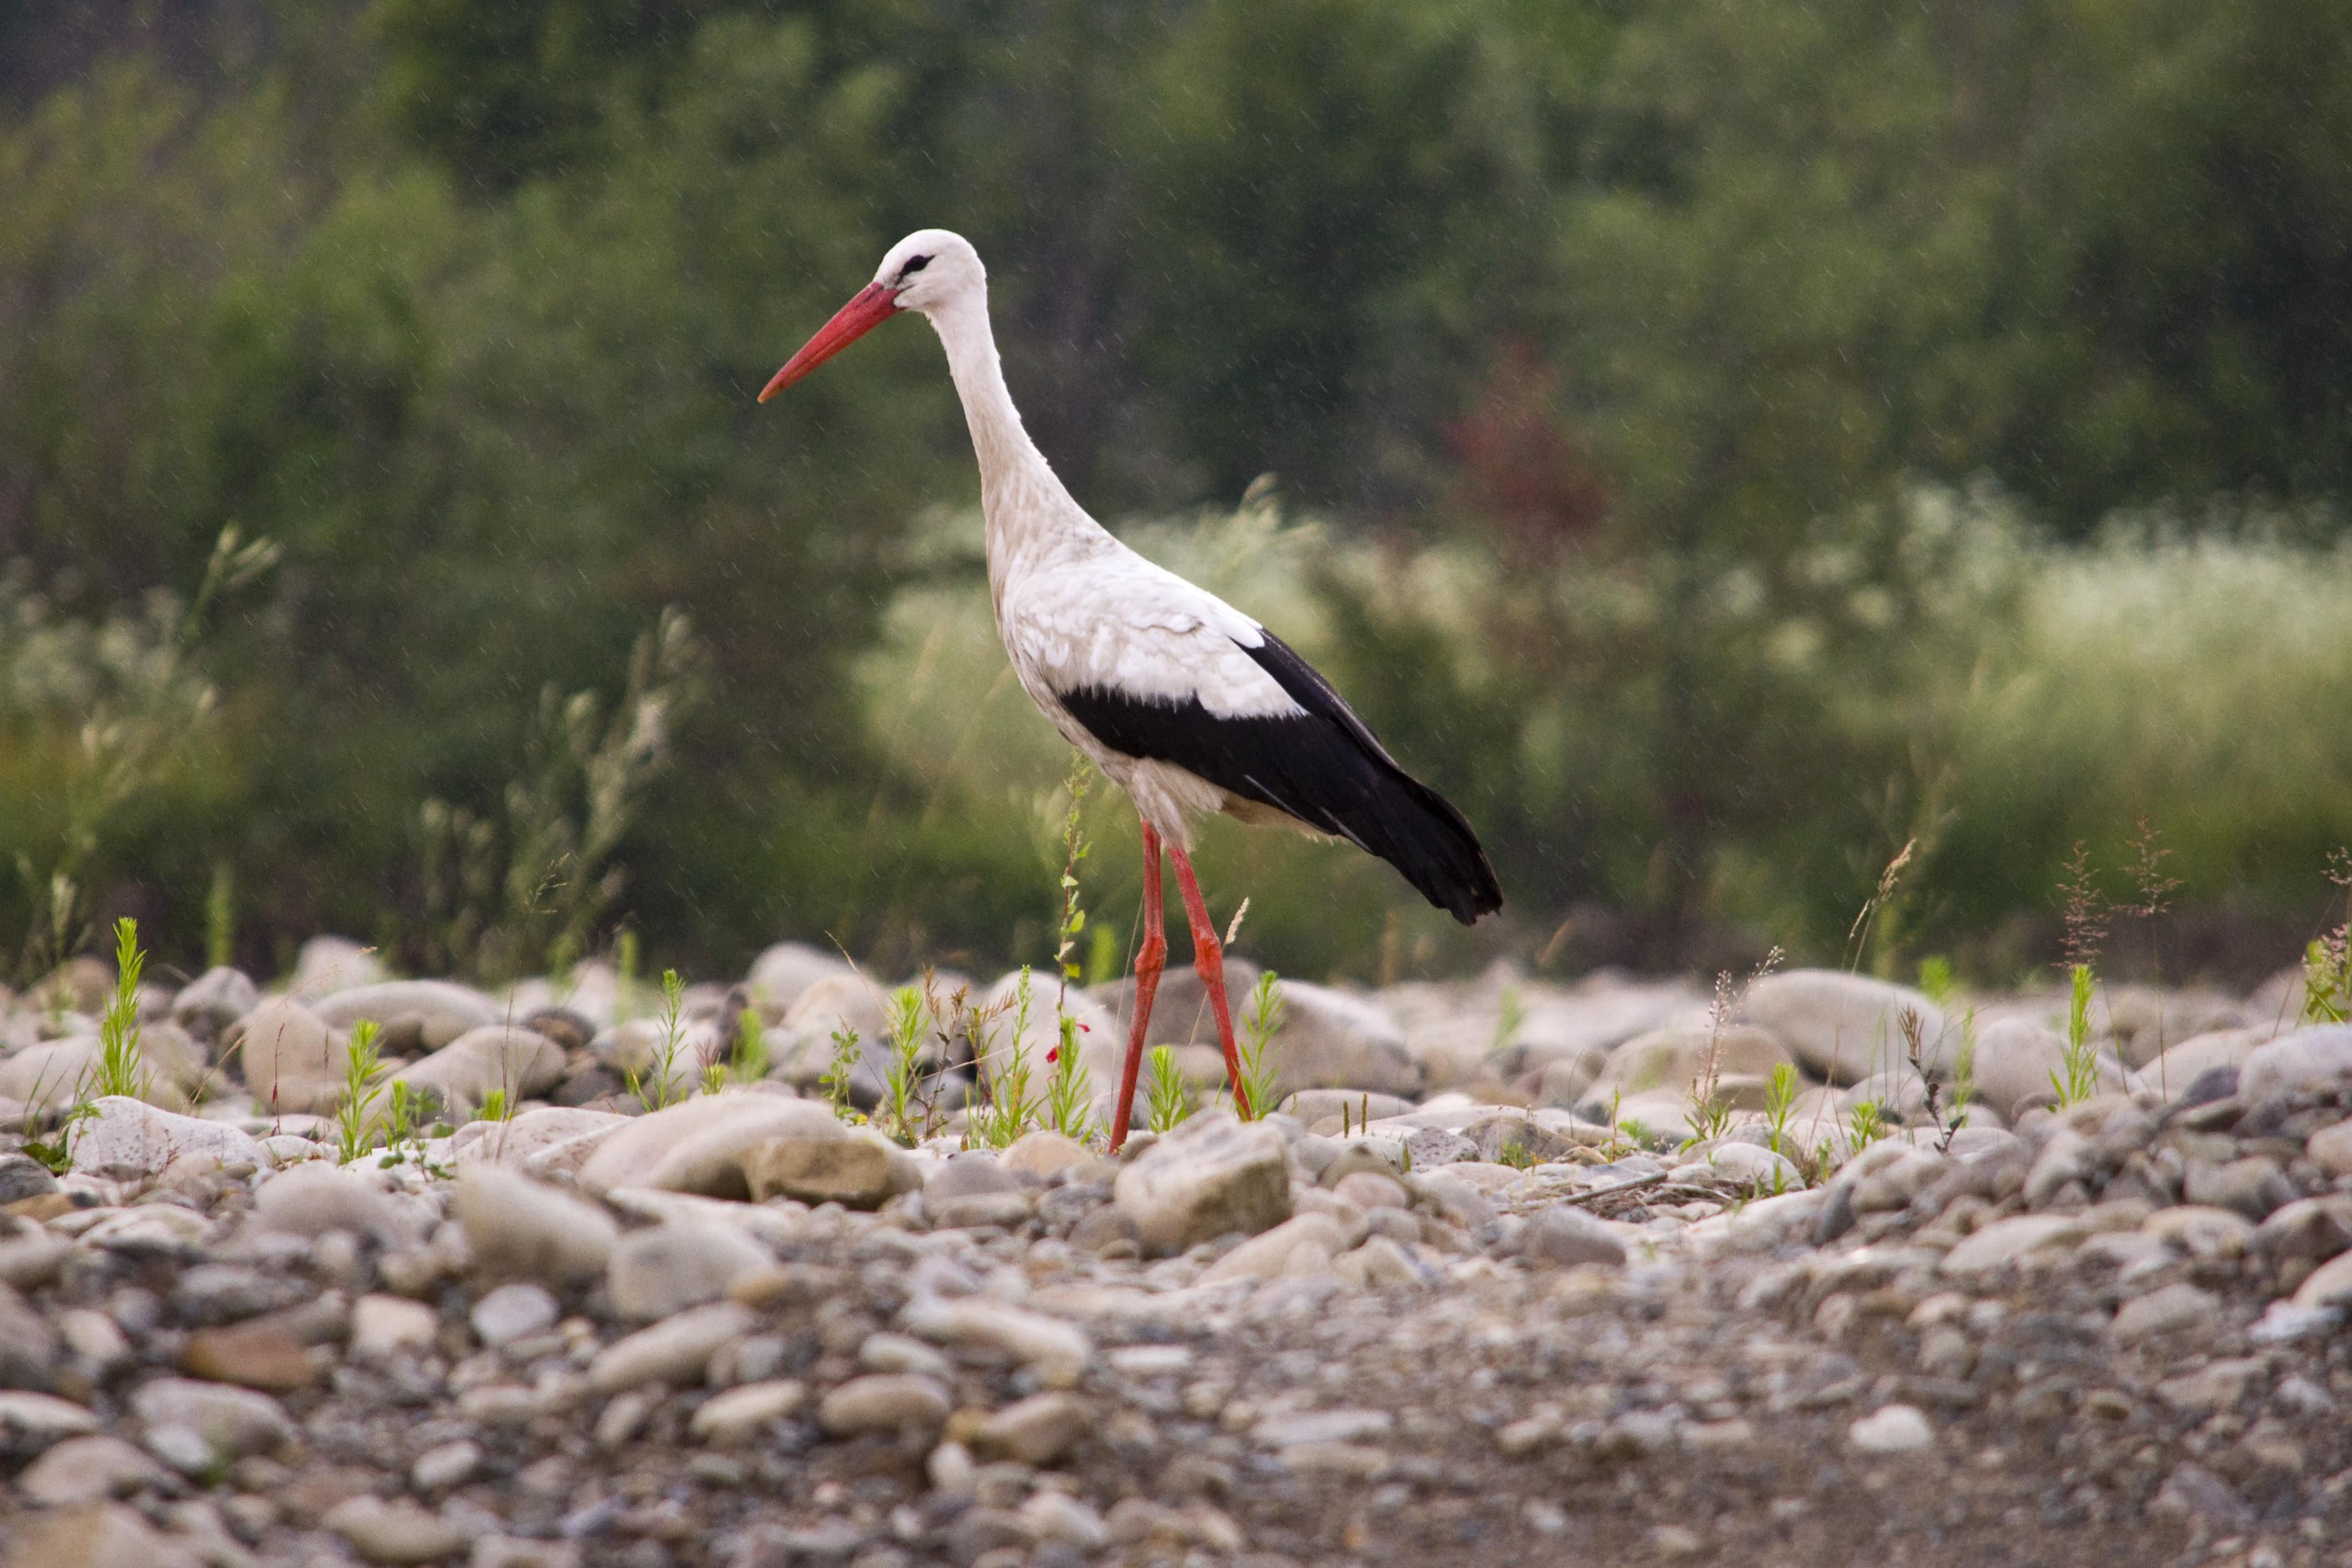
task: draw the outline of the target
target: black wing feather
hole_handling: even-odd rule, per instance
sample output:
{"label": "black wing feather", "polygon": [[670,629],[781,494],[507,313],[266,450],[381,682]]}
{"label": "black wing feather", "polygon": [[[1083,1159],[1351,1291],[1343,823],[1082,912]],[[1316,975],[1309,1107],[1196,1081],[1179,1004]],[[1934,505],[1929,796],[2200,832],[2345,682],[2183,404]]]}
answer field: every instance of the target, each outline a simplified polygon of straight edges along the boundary
{"label": "black wing feather", "polygon": [[1501,906],[1501,894],[1494,872],[1465,818],[1442,796],[1406,773],[1324,678],[1286,644],[1267,632],[1261,646],[1242,648],[1305,712],[1283,716],[1222,716],[1210,714],[1196,695],[1175,703],[1092,685],[1056,695],[1071,716],[1107,747],[1128,756],[1174,764],[1234,794],[1287,813],[1311,828],[1346,839],[1393,865],[1430,901],[1466,925]]}

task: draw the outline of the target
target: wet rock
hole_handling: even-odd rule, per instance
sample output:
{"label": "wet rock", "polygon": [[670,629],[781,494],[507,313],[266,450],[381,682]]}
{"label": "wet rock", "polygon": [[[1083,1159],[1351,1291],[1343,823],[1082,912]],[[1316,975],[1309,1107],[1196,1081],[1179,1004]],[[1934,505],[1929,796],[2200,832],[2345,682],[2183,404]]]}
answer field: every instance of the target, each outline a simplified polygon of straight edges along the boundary
{"label": "wet rock", "polygon": [[252,1137],[234,1126],[163,1111],[140,1100],[108,1095],[96,1101],[97,1114],[75,1124],[68,1135],[68,1152],[76,1168],[122,1180],[159,1175],[178,1159],[194,1155],[211,1156],[224,1168],[236,1166],[249,1172],[263,1164],[263,1152]]}
{"label": "wet rock", "polygon": [[735,1228],[715,1224],[671,1223],[627,1233],[614,1248],[607,1269],[607,1291],[614,1312],[627,1322],[648,1322],[722,1297],[738,1278],[773,1267],[773,1255]]}
{"label": "wet rock", "polygon": [[930,1378],[911,1374],[884,1374],[856,1377],[834,1388],[822,1401],[819,1416],[825,1431],[845,1438],[870,1433],[925,1433],[937,1431],[945,1422],[951,1407],[947,1389]]}
{"label": "wet rock", "polygon": [[1290,1217],[1291,1207],[1285,1145],[1281,1134],[1262,1123],[1243,1124],[1230,1113],[1202,1113],[1191,1118],[1123,1169],[1114,1184],[1115,1199],[1149,1249],[1172,1252],[1230,1232],[1255,1235]]}
{"label": "wet rock", "polygon": [[617,1225],[607,1212],[559,1190],[497,1166],[476,1166],[460,1174],[452,1207],[477,1261],[488,1275],[533,1279],[556,1286],[603,1273],[619,1233]]}
{"label": "wet rock", "polygon": [[[1919,1019],[1924,1056],[1932,1073],[1948,1077],[1958,1049],[1957,1031],[1948,1031],[1942,1012],[1923,995],[1911,989],[1840,971],[1799,969],[1767,976],[1748,987],[1739,1008],[1739,1020],[1767,1030],[1785,1045],[1813,1077],[1840,1084],[1850,1084],[1906,1058],[1906,1046],[1899,1019],[1908,1010]],[[1984,1082],[1980,1040],[1978,1082]]]}

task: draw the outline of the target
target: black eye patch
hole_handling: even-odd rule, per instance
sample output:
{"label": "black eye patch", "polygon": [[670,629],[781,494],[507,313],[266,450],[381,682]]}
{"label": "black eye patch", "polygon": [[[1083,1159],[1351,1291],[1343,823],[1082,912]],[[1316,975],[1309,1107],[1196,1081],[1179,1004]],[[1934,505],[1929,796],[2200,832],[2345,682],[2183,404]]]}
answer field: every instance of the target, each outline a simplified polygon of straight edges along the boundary
{"label": "black eye patch", "polygon": [[899,275],[899,280],[903,284],[907,278],[922,270],[929,265],[932,258],[929,256],[919,256],[912,258],[903,267]]}

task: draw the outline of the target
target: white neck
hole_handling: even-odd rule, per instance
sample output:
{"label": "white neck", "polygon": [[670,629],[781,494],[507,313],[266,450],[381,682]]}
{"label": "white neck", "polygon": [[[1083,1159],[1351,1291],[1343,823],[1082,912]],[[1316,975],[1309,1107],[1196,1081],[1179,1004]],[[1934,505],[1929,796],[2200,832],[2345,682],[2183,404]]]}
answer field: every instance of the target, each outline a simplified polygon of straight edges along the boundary
{"label": "white neck", "polygon": [[1003,377],[989,319],[984,291],[975,291],[950,299],[926,314],[944,345],[953,382],[962,402],[980,471],[990,576],[1000,597],[1007,572],[1042,558],[1092,549],[1110,537],[1076,505],[1026,432]]}

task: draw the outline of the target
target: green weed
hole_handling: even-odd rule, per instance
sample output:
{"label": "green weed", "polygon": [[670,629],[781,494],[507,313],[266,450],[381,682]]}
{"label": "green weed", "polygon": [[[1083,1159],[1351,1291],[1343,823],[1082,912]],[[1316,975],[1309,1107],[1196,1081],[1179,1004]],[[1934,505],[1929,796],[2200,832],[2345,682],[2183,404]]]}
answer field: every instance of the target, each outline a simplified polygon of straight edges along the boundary
{"label": "green weed", "polygon": [[1789,1130],[1800,1088],[1797,1071],[1790,1062],[1775,1063],[1768,1079],[1766,1092],[1765,1116],[1768,1149],[1774,1154],[1789,1158],[1790,1147]]}
{"label": "green weed", "polygon": [[662,978],[664,1002],[663,1021],[664,1038],[649,1079],[632,1070],[626,1075],[628,1090],[646,1113],[657,1112],[686,1098],[687,1090],[677,1082],[676,1066],[681,1044],[682,1029],[680,1020],[684,983],[676,969],[665,969]]}
{"label": "green weed", "polygon": [[[2342,1023],[2352,1018],[2352,908],[2347,908],[2347,919],[2334,930],[2313,939],[2306,948],[2304,962],[2305,996],[2302,1018],[2305,1023]],[[2327,880],[2352,898],[2352,854],[2340,848],[2329,852]]]}
{"label": "green weed", "polygon": [[1852,1107],[1849,1113],[1849,1124],[1853,1150],[1857,1153],[1888,1134],[1890,1127],[1883,1109],[1876,1102],[1864,1101]]}
{"label": "green weed", "polygon": [[[1020,1138],[1037,1111],[1025,1039],[1034,1002],[1031,970],[1023,967],[1008,1009],[973,1009],[967,1015],[967,1029],[979,1059],[984,1063],[989,1094],[988,1103],[975,1109],[967,1121],[966,1145],[1003,1148]],[[998,1022],[1009,1009],[1011,1019],[1010,1038],[999,1061],[993,1044]]]}
{"label": "green weed", "polygon": [[1045,1123],[1052,1130],[1085,1142],[1091,1134],[1091,1090],[1088,1073],[1080,1060],[1077,1022],[1066,1014],[1057,1019],[1058,1041],[1047,1059],[1050,1066],[1045,1102]]}
{"label": "green weed", "polygon": [[1272,970],[1262,971],[1244,1009],[1241,1037],[1236,1042],[1241,1069],[1241,1088],[1247,1103],[1235,1107],[1245,1118],[1261,1116],[1274,1105],[1278,1070],[1271,1046],[1280,1029],[1286,1004],[1281,994],[1278,976]]}
{"label": "green weed", "polygon": [[478,1108],[475,1120],[503,1123],[510,1120],[515,1112],[504,1087],[489,1091]]}
{"label": "green weed", "polygon": [[1155,1134],[1165,1134],[1189,1117],[1192,1108],[1171,1048],[1163,1045],[1153,1047],[1147,1052],[1145,1080],[1147,1127]]}
{"label": "green weed", "polygon": [[215,859],[205,905],[205,947],[209,967],[227,967],[234,962],[235,940],[235,875],[233,862],[225,856]]}
{"label": "green weed", "polygon": [[335,1124],[338,1163],[350,1164],[372,1146],[373,1106],[384,1091],[380,1079],[382,1061],[377,1041],[380,1028],[374,1020],[362,1019],[353,1025],[347,1051],[342,1092],[338,1103]]}
{"label": "green weed", "polygon": [[2090,1010],[2095,984],[2093,969],[2088,963],[2076,963],[2070,967],[2070,997],[2062,1066],[2049,1075],[2062,1108],[2081,1103],[2095,1093],[2099,1080],[2099,1062],[2090,1031]]}
{"label": "green weed", "polygon": [[826,1071],[819,1079],[835,1114],[845,1121],[856,1119],[850,1095],[853,1072],[860,1058],[861,1037],[856,1029],[845,1027],[831,1031],[833,1052]]}
{"label": "green weed", "polygon": [[739,1014],[737,1033],[730,1064],[733,1076],[740,1082],[754,1082],[765,1078],[770,1069],[770,1051],[765,1038],[763,1019],[756,1008],[746,1008]]}
{"label": "green weed", "polygon": [[884,1072],[884,1097],[877,1120],[897,1142],[911,1146],[919,1138],[915,1118],[915,1092],[920,1077],[919,1057],[925,1018],[924,997],[910,985],[897,991],[889,1000],[890,1051]]}
{"label": "green weed", "polygon": [[117,1095],[135,1098],[146,1091],[149,1080],[143,1065],[136,995],[144,956],[137,946],[136,922],[125,916],[116,923],[118,979],[100,1027],[100,1052],[96,1077],[99,1096]]}

